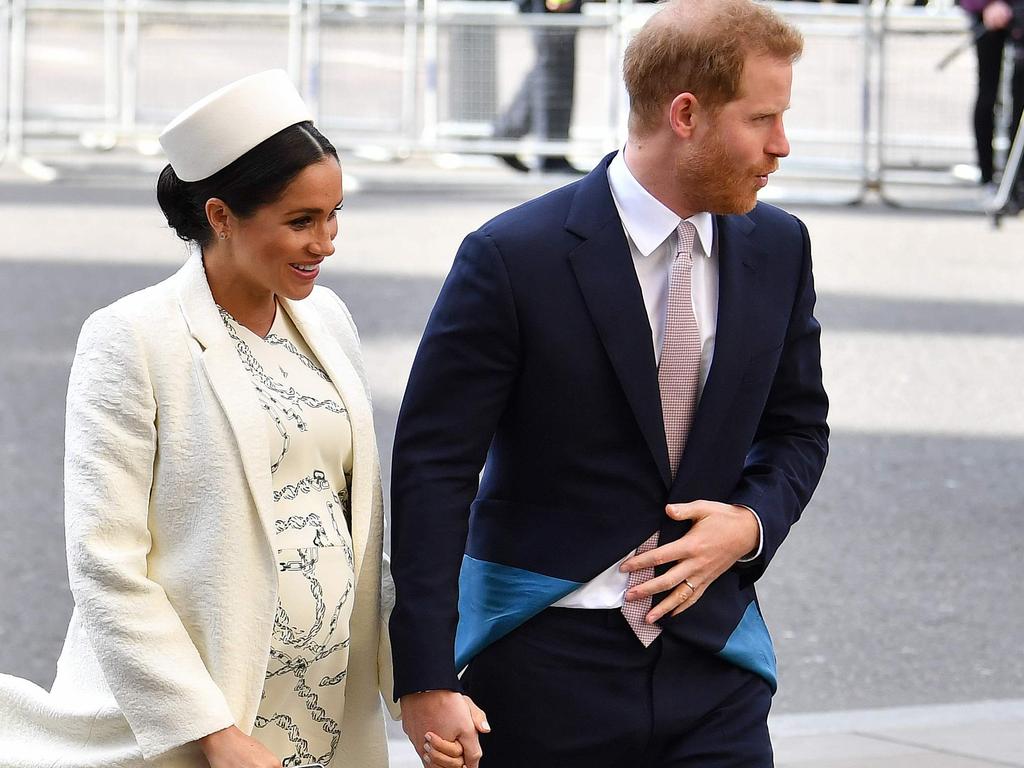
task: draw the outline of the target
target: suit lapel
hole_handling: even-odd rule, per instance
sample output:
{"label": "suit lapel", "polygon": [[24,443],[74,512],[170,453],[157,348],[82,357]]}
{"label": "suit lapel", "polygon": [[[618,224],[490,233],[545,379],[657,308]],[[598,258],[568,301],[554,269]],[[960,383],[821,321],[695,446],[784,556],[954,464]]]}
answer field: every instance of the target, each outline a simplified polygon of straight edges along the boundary
{"label": "suit lapel", "polygon": [[642,433],[667,487],[671,479],[651,332],[640,287],[624,232],[608,186],[607,165],[613,154],[579,183],[565,227],[585,240],[568,256],[589,312]]}
{"label": "suit lapel", "polygon": [[714,356],[687,441],[674,488],[681,489],[698,477],[701,457],[710,454],[709,449],[727,418],[732,401],[749,352],[748,324],[746,319],[756,288],[757,256],[761,248],[750,236],[754,228],[753,220],[744,215],[716,216],[719,277],[718,312]]}
{"label": "suit lapel", "polygon": [[282,305],[339,392],[349,416],[353,445],[353,466],[351,494],[352,504],[352,536],[355,561],[354,569],[357,579],[369,539],[374,488],[377,475],[377,453],[374,436],[371,407],[365,383],[351,362],[358,354],[355,336],[340,338],[326,329],[311,297],[301,301],[280,300]]}
{"label": "suit lapel", "polygon": [[254,388],[239,360],[235,346],[225,328],[210,291],[201,257],[197,251],[178,273],[178,295],[179,305],[191,333],[203,348],[201,363],[216,397],[226,416],[235,438],[244,471],[269,546],[272,550],[275,532],[272,505],[273,496],[268,445],[261,407]]}

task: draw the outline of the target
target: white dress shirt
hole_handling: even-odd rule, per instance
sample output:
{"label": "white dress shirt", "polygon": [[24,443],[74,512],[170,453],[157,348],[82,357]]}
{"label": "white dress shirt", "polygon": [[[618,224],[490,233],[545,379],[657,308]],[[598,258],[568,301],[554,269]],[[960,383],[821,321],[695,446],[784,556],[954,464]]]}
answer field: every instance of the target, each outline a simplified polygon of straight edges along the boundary
{"label": "white dress shirt", "polygon": [[[651,329],[655,360],[659,361],[665,327],[671,267],[677,251],[677,228],[681,219],[648,192],[632,175],[620,151],[608,166],[608,179],[612,197],[621,220],[641,290]],[[706,382],[714,353],[717,325],[719,282],[717,243],[714,219],[710,213],[700,212],[686,219],[695,226],[697,235],[694,241],[691,292],[693,307],[701,338],[700,395]],[[634,554],[633,550],[596,577],[554,604],[558,607],[585,608],[615,608],[623,605],[629,575],[618,570],[623,561]],[[760,554],[763,544],[763,531],[758,517],[759,545],[751,560]]]}

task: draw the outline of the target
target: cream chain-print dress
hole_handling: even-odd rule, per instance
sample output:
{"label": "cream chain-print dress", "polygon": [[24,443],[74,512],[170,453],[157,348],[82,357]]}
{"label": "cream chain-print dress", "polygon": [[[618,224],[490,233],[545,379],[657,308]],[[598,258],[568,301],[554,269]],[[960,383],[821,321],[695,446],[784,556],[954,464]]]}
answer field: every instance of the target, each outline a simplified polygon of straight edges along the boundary
{"label": "cream chain-print dress", "polygon": [[352,444],[350,422],[340,395],[280,304],[272,327],[264,339],[251,332],[221,309],[221,316],[255,388],[266,418],[274,497],[275,525],[280,587],[265,685],[253,735],[289,767],[317,761],[329,767],[341,736],[342,706],[349,649],[349,624],[353,600],[353,554],[350,529],[349,481],[352,469]]}

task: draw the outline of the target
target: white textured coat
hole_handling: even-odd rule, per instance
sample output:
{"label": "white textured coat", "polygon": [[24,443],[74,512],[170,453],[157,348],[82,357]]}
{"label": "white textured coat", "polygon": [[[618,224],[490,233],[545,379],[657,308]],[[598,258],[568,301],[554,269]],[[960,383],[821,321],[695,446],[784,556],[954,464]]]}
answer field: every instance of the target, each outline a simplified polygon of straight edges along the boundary
{"label": "white textured coat", "polygon": [[[0,766],[7,768],[206,768],[206,761],[190,741],[233,724],[251,733],[267,667],[277,592],[269,450],[260,406],[214,303],[198,253],[171,279],[122,299],[92,315],[83,327],[71,373],[66,414],[65,505],[68,566],[75,607],[51,692],[14,677],[0,676]],[[346,307],[332,291],[318,286],[305,301],[281,303],[337,387],[350,415],[353,436],[352,517],[356,583],[341,740],[333,767],[374,768],[388,764],[379,691],[390,701],[390,654],[386,629],[390,580],[382,571],[383,509],[371,408],[355,328]]]}

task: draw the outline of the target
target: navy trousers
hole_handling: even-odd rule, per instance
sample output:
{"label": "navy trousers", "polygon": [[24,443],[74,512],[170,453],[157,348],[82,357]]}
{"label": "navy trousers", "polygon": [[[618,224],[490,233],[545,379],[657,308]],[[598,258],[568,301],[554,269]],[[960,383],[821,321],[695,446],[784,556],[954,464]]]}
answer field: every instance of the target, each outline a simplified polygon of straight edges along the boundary
{"label": "navy trousers", "polygon": [[469,665],[462,679],[467,692],[486,712],[493,732],[480,737],[484,753],[481,768],[756,768],[771,768],[774,761],[766,722],[772,694],[764,679],[663,634],[647,649],[636,639],[619,611],[549,608],[480,653]]}

